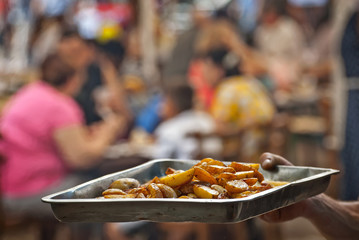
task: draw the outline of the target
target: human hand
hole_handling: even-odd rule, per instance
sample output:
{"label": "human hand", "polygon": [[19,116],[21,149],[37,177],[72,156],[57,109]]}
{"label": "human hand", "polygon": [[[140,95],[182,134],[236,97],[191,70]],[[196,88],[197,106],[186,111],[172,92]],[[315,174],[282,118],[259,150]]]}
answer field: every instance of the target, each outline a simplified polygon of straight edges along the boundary
{"label": "human hand", "polygon": [[97,60],[102,74],[104,76],[104,80],[105,82],[110,81],[114,81],[116,80],[118,75],[118,71],[116,68],[115,64],[111,61],[109,57],[102,53],[99,53],[98,56]]}
{"label": "human hand", "polygon": [[[280,209],[278,209],[260,216],[260,218],[266,221],[271,223],[288,221],[302,216],[306,213],[306,209],[308,205],[308,200],[304,200],[302,201],[294,204]],[[291,163],[286,159],[278,155],[277,155],[270,153],[265,153],[261,155],[260,160],[263,169],[268,170],[270,170],[274,168],[278,165],[294,165]]]}
{"label": "human hand", "polygon": [[261,155],[260,160],[262,167],[266,170],[270,170],[274,168],[278,165],[286,165],[293,166],[293,164],[286,159],[282,157],[281,156],[266,152]]}
{"label": "human hand", "polygon": [[107,129],[107,131],[111,133],[112,132],[119,134],[123,133],[125,130],[127,126],[127,122],[125,117],[121,115],[117,114],[111,114],[105,117],[107,118],[104,119],[104,123]]}
{"label": "human hand", "polygon": [[107,114],[103,121],[93,124],[88,128],[89,130],[89,136],[94,139],[103,138],[108,139],[107,142],[110,143],[114,141],[118,136],[120,136],[126,132],[127,124],[128,123],[125,118],[122,115],[111,113]]}

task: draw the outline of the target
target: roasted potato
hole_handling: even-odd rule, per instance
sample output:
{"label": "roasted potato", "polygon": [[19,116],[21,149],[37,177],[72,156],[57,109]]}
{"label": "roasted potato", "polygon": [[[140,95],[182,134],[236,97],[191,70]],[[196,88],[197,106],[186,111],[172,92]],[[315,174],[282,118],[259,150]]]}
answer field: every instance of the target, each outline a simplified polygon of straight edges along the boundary
{"label": "roasted potato", "polygon": [[198,163],[194,166],[209,165],[227,166],[222,162],[217,160],[215,160],[211,158],[205,158],[203,159]]}
{"label": "roasted potato", "polygon": [[147,189],[148,189],[150,194],[150,198],[162,198],[164,197],[160,189],[157,184],[153,183],[152,183],[148,185]]}
{"label": "roasted potato", "polygon": [[208,165],[204,167],[205,170],[211,174],[214,175],[226,172],[233,173],[235,173],[236,172],[234,168],[225,166],[212,165]]}
{"label": "roasted potato", "polygon": [[254,171],[243,171],[241,172],[231,173],[225,172],[218,175],[217,178],[220,179],[222,178],[226,180],[238,180],[246,178],[252,178],[254,175]]}
{"label": "roasted potato", "polygon": [[194,175],[197,179],[201,181],[210,183],[211,184],[217,184],[217,181],[210,173],[203,169],[199,167],[194,167]]}
{"label": "roasted potato", "polygon": [[146,196],[150,194],[148,189],[144,187],[140,187],[138,188],[134,188],[127,191],[127,193],[132,194],[139,194],[141,193],[145,195]]}
{"label": "roasted potato", "polygon": [[189,170],[182,172],[168,175],[160,178],[160,182],[167,185],[171,187],[175,187],[180,186],[191,181],[193,177],[194,173],[194,168],[190,168]]}
{"label": "roasted potato", "polygon": [[118,189],[125,191],[132,188],[136,188],[140,186],[140,185],[139,181],[133,178],[124,178],[114,181],[109,187],[109,188],[113,188]]}
{"label": "roasted potato", "polygon": [[209,187],[203,185],[195,184],[193,188],[194,192],[194,194],[200,198],[204,198],[209,199],[217,198],[219,194],[219,192]]}
{"label": "roasted potato", "polygon": [[103,191],[102,195],[126,195],[126,192],[122,191],[124,190],[118,189],[108,189],[104,191]]}
{"label": "roasted potato", "polygon": [[265,180],[261,172],[259,172],[259,164],[252,164],[233,162],[227,165],[220,161],[209,158],[206,158],[201,161],[186,171],[168,168],[165,173],[166,175],[159,178],[157,176],[141,185],[136,179],[130,178],[119,179],[113,182],[102,194],[105,199],[110,198],[114,199],[129,198],[176,198],[189,199],[200,198],[217,199],[240,198],[246,197],[271,188],[275,186],[281,186],[287,182],[278,182]]}
{"label": "roasted potato", "polygon": [[228,181],[225,187],[225,188],[228,192],[232,194],[233,193],[240,193],[248,190],[249,188],[249,186],[242,180],[231,180],[233,181]]}
{"label": "roasted potato", "polygon": [[177,171],[176,170],[170,167],[168,167],[165,173],[166,175],[173,174]]}
{"label": "roasted potato", "polygon": [[258,183],[258,179],[256,178],[245,178],[242,180],[250,186],[254,185],[254,184]]}
{"label": "roasted potato", "polygon": [[157,184],[157,185],[165,198],[177,198],[177,194],[174,189],[169,186],[162,184]]}
{"label": "roasted potato", "polygon": [[213,184],[215,185],[211,185],[211,188],[217,191],[221,194],[227,194],[227,190],[223,187],[219,185]]}
{"label": "roasted potato", "polygon": [[237,172],[244,171],[250,171],[255,169],[256,170],[260,169],[259,168],[259,164],[251,164],[235,162],[233,162],[228,166],[234,168]]}

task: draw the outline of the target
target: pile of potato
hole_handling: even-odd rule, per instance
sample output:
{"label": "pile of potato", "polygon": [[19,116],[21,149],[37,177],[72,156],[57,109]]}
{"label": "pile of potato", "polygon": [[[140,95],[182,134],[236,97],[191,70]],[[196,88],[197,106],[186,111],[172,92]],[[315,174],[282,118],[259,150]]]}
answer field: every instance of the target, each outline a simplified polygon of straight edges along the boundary
{"label": "pile of potato", "polygon": [[164,177],[155,177],[151,180],[141,185],[136,179],[130,178],[124,178],[114,181],[102,194],[104,198],[194,198],[217,199],[241,198],[272,188],[271,184],[264,181],[264,177],[258,170],[260,164],[249,164],[233,162],[227,166],[223,162],[209,158],[205,158],[197,164],[185,171],[168,168]]}

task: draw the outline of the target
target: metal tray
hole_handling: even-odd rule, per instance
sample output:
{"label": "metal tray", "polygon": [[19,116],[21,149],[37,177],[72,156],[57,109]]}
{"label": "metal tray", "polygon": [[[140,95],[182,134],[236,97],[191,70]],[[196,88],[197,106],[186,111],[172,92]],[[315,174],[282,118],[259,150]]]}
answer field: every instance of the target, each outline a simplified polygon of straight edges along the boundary
{"label": "metal tray", "polygon": [[254,195],[239,199],[132,199],[96,199],[115,179],[126,177],[133,177],[143,183],[151,179],[155,176],[163,176],[168,167],[186,170],[199,161],[193,160],[182,160],[160,159],[151,161],[133,168],[104,176],[64,191],[41,198],[43,202],[50,203],[54,214],[59,221],[66,222],[126,222],[144,220],[160,222],[182,222],[187,221],[213,223],[224,223],[239,222],[294,203],[318,194],[324,192],[329,184],[331,175],[339,172],[338,170],[310,167],[278,166],[274,171],[267,171],[260,169],[266,179],[280,181],[289,181],[289,184],[267,190]]}

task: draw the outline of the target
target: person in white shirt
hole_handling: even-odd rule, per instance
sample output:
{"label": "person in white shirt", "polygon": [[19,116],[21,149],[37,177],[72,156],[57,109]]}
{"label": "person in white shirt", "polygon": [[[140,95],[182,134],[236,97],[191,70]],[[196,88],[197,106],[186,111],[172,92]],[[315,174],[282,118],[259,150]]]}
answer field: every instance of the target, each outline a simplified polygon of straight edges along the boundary
{"label": "person in white shirt", "polygon": [[[156,143],[155,152],[155,158],[162,158],[193,159],[198,153],[199,144],[196,139],[190,136],[192,133],[209,134],[215,130],[215,124],[211,116],[206,113],[198,111],[193,109],[193,90],[188,86],[178,86],[170,88],[166,91],[163,104],[161,110],[161,114],[164,120],[158,127],[155,132]],[[206,149],[210,148],[214,150],[216,143],[212,141],[212,145],[209,141],[202,146]]]}

